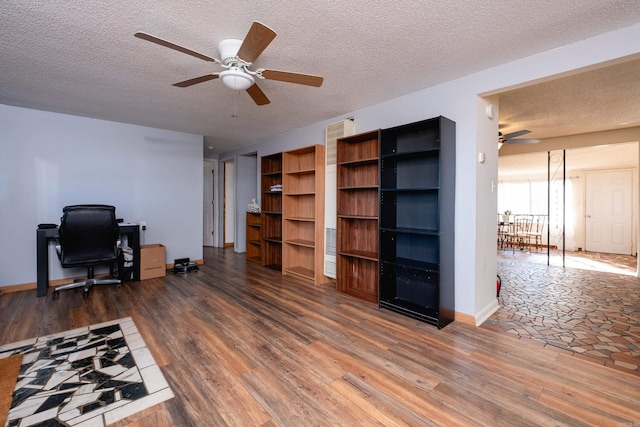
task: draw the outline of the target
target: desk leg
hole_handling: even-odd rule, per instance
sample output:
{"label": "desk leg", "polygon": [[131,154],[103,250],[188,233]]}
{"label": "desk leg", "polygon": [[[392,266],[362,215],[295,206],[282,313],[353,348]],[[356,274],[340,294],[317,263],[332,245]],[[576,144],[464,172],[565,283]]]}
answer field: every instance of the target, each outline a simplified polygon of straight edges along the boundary
{"label": "desk leg", "polygon": [[47,296],[48,279],[49,275],[48,250],[48,239],[45,230],[37,230],[37,297],[42,297]]}
{"label": "desk leg", "polygon": [[140,261],[141,257],[140,242],[139,230],[137,230],[128,236],[131,240],[129,244],[133,251],[133,274],[132,281],[140,281]]}

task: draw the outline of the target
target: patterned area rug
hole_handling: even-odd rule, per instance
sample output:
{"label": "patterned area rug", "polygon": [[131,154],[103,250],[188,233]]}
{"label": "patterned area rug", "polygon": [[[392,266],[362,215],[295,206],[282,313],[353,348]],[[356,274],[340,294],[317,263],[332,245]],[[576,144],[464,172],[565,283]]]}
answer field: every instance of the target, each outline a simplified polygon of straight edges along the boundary
{"label": "patterned area rug", "polygon": [[23,359],[6,425],[10,427],[43,425],[50,426],[105,426],[173,397],[172,392],[139,333],[132,319],[128,317],[96,325],[0,346],[0,358],[15,354],[23,354]]}

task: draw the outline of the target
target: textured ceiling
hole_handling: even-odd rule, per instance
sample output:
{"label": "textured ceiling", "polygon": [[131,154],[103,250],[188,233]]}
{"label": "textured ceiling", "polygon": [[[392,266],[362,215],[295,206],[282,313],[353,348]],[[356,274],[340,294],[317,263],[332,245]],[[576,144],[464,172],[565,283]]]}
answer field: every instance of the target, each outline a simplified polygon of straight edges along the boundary
{"label": "textured ceiling", "polygon": [[524,129],[532,132],[520,138],[543,139],[623,128],[640,126],[640,59],[625,62],[538,84],[506,92],[500,94],[500,131],[504,134]]}
{"label": "textured ceiling", "polygon": [[[47,1],[3,0],[0,4],[0,103],[46,110],[205,135],[215,152],[224,152],[256,140],[347,113],[451,79],[640,22],[640,5],[637,0],[531,0],[525,1],[471,0],[455,2],[418,0],[386,1],[249,0],[243,1],[174,0],[170,2],[154,0]],[[140,30],[217,58],[217,43],[223,38],[243,38],[254,19],[270,26],[278,35],[254,65],[261,67],[320,75],[326,78],[321,89],[273,81],[258,82],[272,103],[258,108],[245,92],[233,92],[217,80],[186,88],[176,88],[170,84],[219,70],[214,65],[133,37]],[[503,113],[509,112],[508,101],[500,102]]]}

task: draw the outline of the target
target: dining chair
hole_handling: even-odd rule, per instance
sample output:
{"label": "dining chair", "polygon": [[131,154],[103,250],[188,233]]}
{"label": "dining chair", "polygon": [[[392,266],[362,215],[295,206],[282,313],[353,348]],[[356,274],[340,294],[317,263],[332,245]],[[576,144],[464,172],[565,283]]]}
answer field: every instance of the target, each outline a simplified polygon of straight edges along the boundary
{"label": "dining chair", "polygon": [[532,224],[528,233],[527,234],[527,241],[529,246],[531,247],[532,243],[534,244],[537,252],[542,246],[542,238],[543,232],[546,222],[547,215],[542,215],[538,214],[532,216]]}
{"label": "dining chair", "polygon": [[518,214],[513,216],[513,220],[511,224],[507,238],[508,243],[511,247],[513,252],[515,252],[516,247],[521,250],[524,250],[528,241],[528,233],[530,232],[533,219],[533,216],[528,214]]}

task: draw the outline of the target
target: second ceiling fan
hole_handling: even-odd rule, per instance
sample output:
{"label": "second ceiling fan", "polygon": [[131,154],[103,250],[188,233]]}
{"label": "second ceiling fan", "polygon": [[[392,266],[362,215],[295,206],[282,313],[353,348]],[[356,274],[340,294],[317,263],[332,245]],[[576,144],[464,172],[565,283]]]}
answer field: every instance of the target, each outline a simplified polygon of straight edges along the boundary
{"label": "second ceiling fan", "polygon": [[256,78],[280,81],[316,87],[320,87],[323,82],[323,78],[319,76],[259,68],[251,71],[251,66],[264,50],[273,40],[276,36],[275,32],[266,26],[254,21],[244,40],[236,39],[224,39],[217,45],[221,59],[214,58],[159,38],[143,32],[136,32],[134,36],[206,61],[215,63],[225,69],[220,72],[215,72],[176,83],[172,85],[183,88],[215,79],[221,79],[225,85],[235,90],[245,90],[257,105],[263,105],[271,103],[268,98],[255,82]]}
{"label": "second ceiling fan", "polygon": [[518,138],[521,136],[531,133],[531,131],[527,130],[521,130],[513,132],[510,133],[502,134],[502,132],[499,132],[499,144],[516,144],[520,143],[520,144],[524,143],[528,144],[537,143],[541,140],[536,139],[532,139]]}

